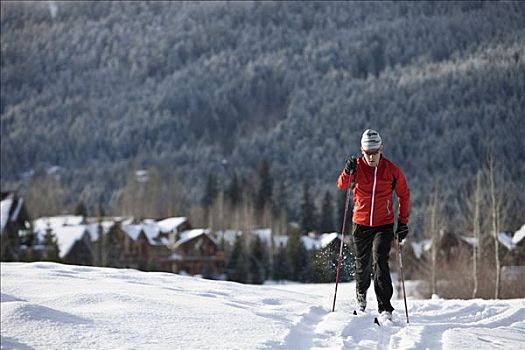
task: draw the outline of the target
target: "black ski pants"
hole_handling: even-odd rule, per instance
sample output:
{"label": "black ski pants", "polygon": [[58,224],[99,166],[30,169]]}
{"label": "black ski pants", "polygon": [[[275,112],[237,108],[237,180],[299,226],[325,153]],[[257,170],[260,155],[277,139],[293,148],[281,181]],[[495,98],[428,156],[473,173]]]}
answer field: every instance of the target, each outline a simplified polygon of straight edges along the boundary
{"label": "black ski pants", "polygon": [[388,260],[392,241],[394,237],[393,228],[393,224],[375,227],[371,227],[360,225],[354,223],[353,232],[353,239],[356,258],[356,285],[357,293],[361,294],[365,294],[371,283],[371,275],[373,272],[374,284],[374,288],[378,303],[378,312],[387,311],[392,312],[394,309],[390,303],[393,293],[393,289]]}

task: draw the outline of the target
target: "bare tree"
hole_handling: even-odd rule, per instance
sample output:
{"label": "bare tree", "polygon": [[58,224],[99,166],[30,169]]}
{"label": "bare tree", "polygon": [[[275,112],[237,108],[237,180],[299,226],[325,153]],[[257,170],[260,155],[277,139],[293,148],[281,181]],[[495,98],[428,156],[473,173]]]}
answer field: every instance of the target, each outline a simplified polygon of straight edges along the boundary
{"label": "bare tree", "polygon": [[37,178],[30,184],[24,197],[26,202],[27,207],[30,213],[35,217],[56,215],[61,213],[65,209],[66,201],[66,191],[62,185],[59,178],[54,176],[46,176]]}
{"label": "bare tree", "polygon": [[472,223],[474,239],[472,262],[473,260],[473,279],[474,281],[472,293],[472,298],[476,298],[478,293],[478,263],[481,249],[482,249],[480,233],[481,233],[481,218],[480,214],[481,198],[481,171],[478,171],[476,178],[476,183],[473,195],[469,203],[472,213]]}
{"label": "bare tree", "polygon": [[496,197],[495,188],[495,179],[494,158],[491,152],[488,157],[488,172],[490,188],[490,192],[491,218],[493,235],[494,243],[494,248],[496,271],[495,293],[494,295],[495,299],[499,299],[499,293],[501,281],[500,282],[501,264],[499,254],[499,241],[498,234],[499,230],[498,215],[500,204]]}
{"label": "bare tree", "polygon": [[427,234],[430,238],[432,242],[431,249],[431,272],[430,281],[432,294],[437,294],[437,273],[438,263],[437,261],[440,239],[443,233],[442,230],[442,218],[438,187],[436,186],[432,194],[427,207],[427,221],[426,225],[427,229]]}
{"label": "bare tree", "polygon": [[176,175],[170,173],[156,167],[152,167],[148,169],[130,172],[126,185],[121,190],[116,211],[125,215],[130,215],[139,218],[162,218],[177,215],[181,215],[181,210],[184,201],[182,195],[182,186]]}

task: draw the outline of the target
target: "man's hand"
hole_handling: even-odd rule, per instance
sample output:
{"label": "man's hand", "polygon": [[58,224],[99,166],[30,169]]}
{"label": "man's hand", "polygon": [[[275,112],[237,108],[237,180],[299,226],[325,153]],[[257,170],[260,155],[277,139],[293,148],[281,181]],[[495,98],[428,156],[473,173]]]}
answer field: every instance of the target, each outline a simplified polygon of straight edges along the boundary
{"label": "man's hand", "polygon": [[408,226],[407,224],[404,224],[398,221],[398,223],[396,231],[396,235],[399,242],[401,242],[405,239],[408,234],[409,231]]}
{"label": "man's hand", "polygon": [[355,173],[355,172],[357,168],[357,158],[354,156],[351,157],[351,158],[346,161],[345,168],[344,170],[347,175],[350,175],[351,173]]}

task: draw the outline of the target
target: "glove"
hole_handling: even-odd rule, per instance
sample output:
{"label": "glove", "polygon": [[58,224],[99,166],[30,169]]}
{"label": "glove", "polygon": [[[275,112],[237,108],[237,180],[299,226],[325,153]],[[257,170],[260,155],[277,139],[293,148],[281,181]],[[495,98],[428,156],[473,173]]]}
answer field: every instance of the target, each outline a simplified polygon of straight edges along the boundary
{"label": "glove", "polygon": [[408,225],[400,222],[398,220],[398,223],[396,231],[396,235],[399,242],[401,242],[405,239],[408,234],[409,228],[408,230]]}
{"label": "glove", "polygon": [[357,158],[354,156],[351,157],[351,158],[346,161],[345,168],[344,170],[347,175],[350,175],[351,173],[355,173],[355,172],[357,168]]}

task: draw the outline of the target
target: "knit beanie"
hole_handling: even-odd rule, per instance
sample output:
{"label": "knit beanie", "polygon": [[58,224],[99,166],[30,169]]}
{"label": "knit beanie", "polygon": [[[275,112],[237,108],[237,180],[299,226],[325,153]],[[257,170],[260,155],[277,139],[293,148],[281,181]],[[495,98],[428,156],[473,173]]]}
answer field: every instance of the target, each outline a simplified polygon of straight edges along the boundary
{"label": "knit beanie", "polygon": [[380,148],[382,144],[382,140],[378,132],[374,130],[370,129],[368,129],[364,131],[364,132],[361,139],[361,148],[366,151],[375,150],[376,150]]}

